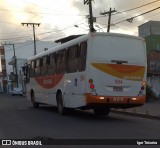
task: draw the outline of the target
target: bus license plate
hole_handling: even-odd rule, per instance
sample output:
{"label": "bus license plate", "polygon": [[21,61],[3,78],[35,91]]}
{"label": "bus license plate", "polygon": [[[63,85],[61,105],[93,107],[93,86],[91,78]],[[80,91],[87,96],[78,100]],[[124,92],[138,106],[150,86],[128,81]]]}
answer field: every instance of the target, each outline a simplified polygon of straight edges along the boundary
{"label": "bus license plate", "polygon": [[123,91],[123,87],[121,86],[114,86],[113,89],[113,91]]}

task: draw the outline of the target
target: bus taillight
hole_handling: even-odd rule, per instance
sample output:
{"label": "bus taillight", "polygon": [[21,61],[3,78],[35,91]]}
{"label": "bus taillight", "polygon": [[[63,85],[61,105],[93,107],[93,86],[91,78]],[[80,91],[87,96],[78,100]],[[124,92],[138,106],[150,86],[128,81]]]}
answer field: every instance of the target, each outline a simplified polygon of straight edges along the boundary
{"label": "bus taillight", "polygon": [[93,89],[95,88],[95,85],[94,84],[90,84],[90,88]]}
{"label": "bus taillight", "polygon": [[90,88],[93,95],[96,95],[96,91],[95,86],[93,82],[93,79],[89,79]]}
{"label": "bus taillight", "polygon": [[93,83],[93,79],[89,79],[90,87],[92,89],[96,88],[95,87],[95,85]]}
{"label": "bus taillight", "polygon": [[141,90],[139,92],[138,96],[142,96],[143,95],[145,90],[146,90],[146,85],[147,85],[146,81],[144,81],[141,83],[142,87],[141,85]]}

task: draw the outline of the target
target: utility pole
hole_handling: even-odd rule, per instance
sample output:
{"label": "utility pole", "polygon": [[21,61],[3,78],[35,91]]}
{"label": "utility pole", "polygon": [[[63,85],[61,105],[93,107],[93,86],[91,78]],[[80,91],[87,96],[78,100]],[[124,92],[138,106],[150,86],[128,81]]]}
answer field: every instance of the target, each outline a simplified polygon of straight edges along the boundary
{"label": "utility pole", "polygon": [[39,28],[40,24],[41,23],[20,23],[24,26],[25,25],[29,26],[27,25],[31,25],[33,27],[33,31],[34,41],[34,55],[38,54],[37,53],[36,50],[36,46],[35,33],[35,26],[36,24]]}
{"label": "utility pole", "polygon": [[95,30],[93,26],[93,20],[92,7],[92,0],[84,0],[84,6],[85,4],[89,5],[89,22],[90,26],[89,24],[90,30],[90,32],[94,32]]}
{"label": "utility pole", "polygon": [[104,15],[109,14],[108,21],[107,33],[108,32],[110,32],[111,21],[111,17],[112,13],[116,12],[115,8],[113,11],[111,7],[110,10],[108,12],[100,13],[100,15]]}
{"label": "utility pole", "polygon": [[14,56],[13,55],[15,66],[15,73],[16,77],[15,75],[16,79],[15,77],[16,83],[16,87],[19,87],[18,81],[18,77],[17,66],[17,58],[16,57],[14,44],[8,43],[3,43],[5,44],[1,43],[3,46],[6,45],[12,45],[13,46]]}

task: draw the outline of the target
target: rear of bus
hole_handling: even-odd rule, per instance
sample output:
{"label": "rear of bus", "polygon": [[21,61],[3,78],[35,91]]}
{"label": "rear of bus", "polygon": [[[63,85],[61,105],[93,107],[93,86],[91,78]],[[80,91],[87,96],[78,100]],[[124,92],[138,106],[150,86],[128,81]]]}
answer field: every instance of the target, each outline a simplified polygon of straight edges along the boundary
{"label": "rear of bus", "polygon": [[146,50],[145,41],[141,38],[127,35],[107,33],[96,33],[90,38],[89,49],[87,59],[87,76],[86,87],[87,85],[86,102],[88,106],[93,106],[93,110],[98,107],[98,111],[101,107],[110,108],[129,108],[143,105],[145,103],[146,95]]}

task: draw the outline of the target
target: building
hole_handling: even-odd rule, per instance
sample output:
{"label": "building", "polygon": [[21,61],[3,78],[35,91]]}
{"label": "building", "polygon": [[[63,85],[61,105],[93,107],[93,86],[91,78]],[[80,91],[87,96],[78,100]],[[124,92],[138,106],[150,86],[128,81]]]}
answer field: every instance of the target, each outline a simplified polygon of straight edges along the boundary
{"label": "building", "polygon": [[0,46],[0,93],[8,92],[7,91],[7,81],[6,66],[5,53],[4,46]]}
{"label": "building", "polygon": [[139,36],[145,38],[146,42],[147,54],[147,79],[148,83],[152,88],[152,89],[158,97],[160,94],[160,21],[150,21],[146,23],[141,25],[138,29],[139,31]]}
{"label": "building", "polygon": [[[14,44],[14,48],[13,47],[13,45],[4,45],[5,52],[6,68],[6,72],[7,88],[7,92],[10,92],[15,87],[19,87],[23,89],[25,92],[25,85],[24,81],[25,81],[23,72],[22,68],[26,62],[27,58],[33,56],[34,54],[34,44],[32,40],[31,40],[29,41],[28,41],[21,43]],[[58,45],[59,44],[54,42],[48,41],[36,41],[36,46],[37,54],[44,51],[52,48]],[[14,50],[15,48],[15,57],[14,54]]]}
{"label": "building", "polygon": [[138,32],[140,37],[146,37],[152,35],[160,35],[160,26],[159,28],[160,24],[160,21],[150,21],[148,22],[143,24],[138,27]]}

